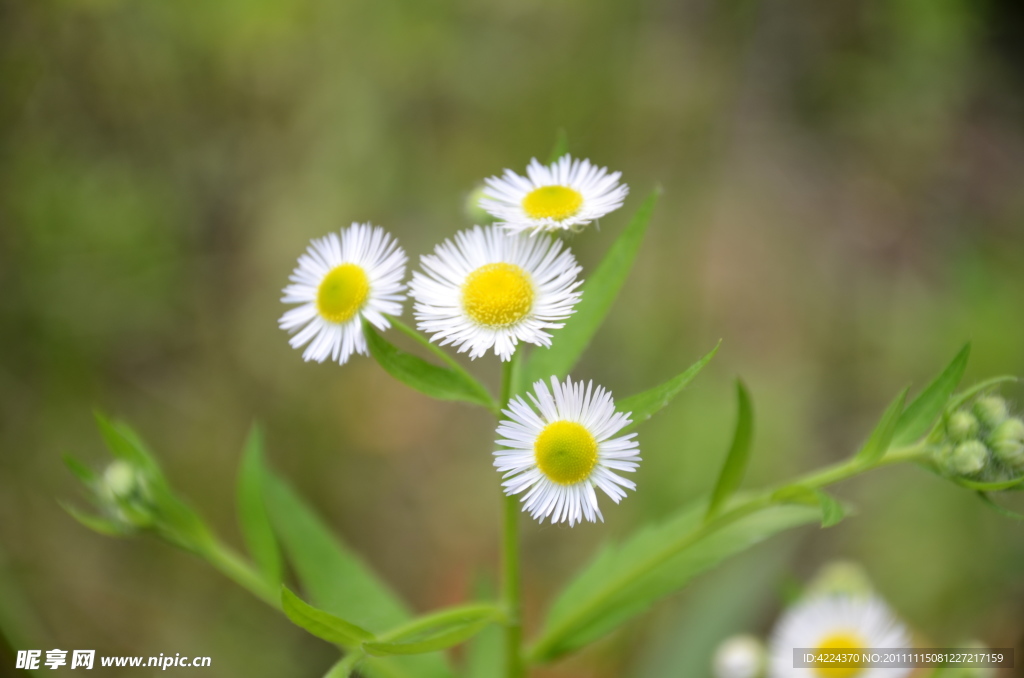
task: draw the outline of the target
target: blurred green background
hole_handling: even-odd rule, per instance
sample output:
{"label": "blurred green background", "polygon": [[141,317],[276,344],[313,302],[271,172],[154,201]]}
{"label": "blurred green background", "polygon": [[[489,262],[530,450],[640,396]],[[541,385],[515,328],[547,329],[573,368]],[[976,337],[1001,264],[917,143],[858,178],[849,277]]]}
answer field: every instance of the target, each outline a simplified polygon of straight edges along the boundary
{"label": "blurred green background", "polygon": [[[527,611],[533,623],[558,586],[603,541],[665,514],[709,488],[731,433],[733,376],[743,374],[757,400],[758,428],[750,485],[779,480],[850,453],[899,387],[924,384],[969,339],[975,348],[967,379],[1024,371],[1024,9],[1016,0],[715,1],[383,0],[367,3],[302,0],[2,0],[0,12],[0,615],[13,648],[93,648],[107,655],[209,654],[217,676],[318,676],[331,664],[333,652],[189,556],[150,539],[115,541],[85,531],[55,501],[80,496],[59,455],[68,450],[100,467],[107,460],[90,415],[94,406],[131,421],[157,451],[177,488],[235,545],[233,484],[245,434],[253,419],[265,423],[271,461],[420,611],[461,600],[497,562],[498,478],[489,464],[494,423],[480,410],[432,401],[400,386],[364,357],[345,366],[305,364],[277,327],[280,291],[308,240],[354,221],[372,221],[393,231],[414,260],[466,224],[464,197],[481,178],[546,157],[561,127],[574,153],[621,171],[633,192],[623,209],[571,244],[586,269],[594,266],[645,194],[658,183],[666,189],[636,267],[605,328],[573,376],[595,379],[623,397],[679,371],[724,338],[718,358],[671,408],[640,430],[643,457],[638,492],[595,527],[525,526]],[[967,493],[917,468],[893,468],[837,488],[860,512],[827,533],[810,527],[756,549],[586,653],[543,673],[550,676],[703,676],[714,644],[731,631],[767,632],[788,592],[834,557],[860,560],[893,606],[930,646],[953,646],[969,638],[1018,649],[1024,637],[1024,531]],[[472,366],[495,380],[496,362],[488,358]],[[0,674],[13,670],[8,648],[0,653]]]}

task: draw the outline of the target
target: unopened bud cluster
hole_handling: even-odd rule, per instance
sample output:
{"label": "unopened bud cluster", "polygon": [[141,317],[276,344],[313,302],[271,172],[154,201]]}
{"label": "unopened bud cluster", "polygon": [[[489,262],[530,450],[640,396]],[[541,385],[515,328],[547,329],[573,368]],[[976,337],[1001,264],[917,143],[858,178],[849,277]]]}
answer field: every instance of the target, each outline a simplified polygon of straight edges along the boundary
{"label": "unopened bud cluster", "polygon": [[1012,415],[1008,403],[1000,396],[989,395],[978,398],[969,408],[958,410],[949,415],[944,423],[945,440],[936,453],[937,460],[942,469],[950,475],[989,482],[997,482],[1013,479],[1024,475],[1024,420]]}

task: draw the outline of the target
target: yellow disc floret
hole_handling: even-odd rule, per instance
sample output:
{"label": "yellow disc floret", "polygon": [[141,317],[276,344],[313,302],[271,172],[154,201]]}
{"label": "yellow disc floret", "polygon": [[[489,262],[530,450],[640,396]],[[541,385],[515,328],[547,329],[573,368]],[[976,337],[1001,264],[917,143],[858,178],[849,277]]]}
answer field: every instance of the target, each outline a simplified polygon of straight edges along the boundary
{"label": "yellow disc floret", "polygon": [[333,323],[343,323],[349,321],[361,310],[369,295],[369,279],[363,268],[355,264],[347,263],[335,267],[322,280],[318,289],[316,303],[319,314],[326,320]]}
{"label": "yellow disc floret", "polygon": [[574,216],[579,210],[583,202],[583,197],[581,193],[572,188],[558,185],[552,185],[535,189],[525,196],[522,202],[523,209],[530,218],[537,219],[549,218],[557,220],[562,220]]}
{"label": "yellow disc floret", "polygon": [[506,263],[493,263],[482,266],[469,274],[462,288],[462,299],[464,308],[467,314],[474,322],[487,327],[498,328],[511,326],[522,320],[531,310],[534,298],[533,285],[527,273],[517,265]]}
{"label": "yellow disc floret", "polygon": [[552,481],[561,485],[572,485],[588,478],[598,459],[598,444],[589,431],[579,423],[566,421],[556,421],[546,426],[537,438],[534,444],[535,457],[538,468]]}
{"label": "yellow disc floret", "polygon": [[[841,632],[831,633],[821,640],[816,649],[816,653],[829,654],[842,654],[854,649],[866,647],[866,641],[854,632]],[[863,673],[864,667],[832,666],[819,662],[814,669],[814,675],[820,678],[853,678]]]}

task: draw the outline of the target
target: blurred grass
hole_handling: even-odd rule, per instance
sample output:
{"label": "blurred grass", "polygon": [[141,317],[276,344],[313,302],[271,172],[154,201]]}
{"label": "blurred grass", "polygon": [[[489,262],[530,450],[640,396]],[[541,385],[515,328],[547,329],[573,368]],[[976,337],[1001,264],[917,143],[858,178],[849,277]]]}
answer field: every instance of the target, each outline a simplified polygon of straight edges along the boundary
{"label": "blurred grass", "polygon": [[[481,178],[547,155],[558,128],[566,129],[572,151],[623,172],[634,191],[625,208],[571,244],[586,268],[593,266],[651,186],[666,188],[640,260],[611,319],[574,376],[594,378],[624,396],[676,373],[724,337],[722,352],[672,408],[641,429],[640,493],[609,514],[606,527],[526,528],[530,616],[600,540],[660,515],[709,487],[729,438],[731,377],[742,372],[755,397],[759,425],[749,482],[764,482],[838,458],[855,446],[889,398],[907,382],[921,385],[968,338],[976,347],[968,378],[1024,370],[1024,200],[1021,17],[1011,0],[871,0],[859,3],[736,1],[399,2],[43,0],[0,5],[0,498],[5,583],[33,607],[34,647],[96,648],[107,654],[209,653],[223,676],[317,675],[331,654],[191,559],[149,540],[119,544],[82,531],[53,502],[76,491],[58,456],[65,449],[103,460],[89,411],[96,405],[130,419],[148,437],[182,491],[237,543],[230,493],[246,429],[255,417],[266,423],[269,456],[420,610],[468,596],[477,572],[496,564],[497,483],[487,454],[494,427],[484,414],[405,391],[365,359],[342,368],[304,364],[276,327],[279,291],[308,239],[358,219],[391,229],[414,258],[466,224],[463,198]],[[969,635],[1009,646],[1024,637],[1024,544],[1019,527],[985,510],[971,497],[918,470],[904,469],[862,479],[838,493],[859,503],[861,515],[828,532],[805,531],[790,569],[799,578],[838,555],[863,561],[884,592],[921,634],[941,645]],[[672,628],[662,615],[552,672],[556,676],[612,675],[616,666],[650,666],[643,649],[651,628]],[[771,616],[752,610],[754,630],[764,630]],[[491,360],[473,367],[495,377]]]}

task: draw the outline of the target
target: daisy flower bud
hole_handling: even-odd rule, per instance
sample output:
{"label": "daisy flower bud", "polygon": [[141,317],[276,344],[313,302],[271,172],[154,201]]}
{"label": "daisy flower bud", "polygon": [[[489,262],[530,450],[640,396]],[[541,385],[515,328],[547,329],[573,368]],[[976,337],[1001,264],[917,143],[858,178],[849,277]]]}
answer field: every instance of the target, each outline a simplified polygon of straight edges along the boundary
{"label": "daisy flower bud", "polygon": [[1002,463],[1015,468],[1024,467],[1024,421],[1015,417],[1005,420],[992,431],[987,440],[994,454]]}
{"label": "daisy flower bud", "polygon": [[979,430],[979,423],[977,418],[969,412],[963,411],[956,411],[949,418],[946,425],[946,429],[948,437],[951,441],[959,443],[976,437]]}
{"label": "daisy flower bud", "polygon": [[757,638],[751,635],[737,635],[726,639],[716,649],[713,659],[713,670],[715,678],[757,678],[763,674],[765,659],[765,649],[763,643]]}
{"label": "daisy flower bud", "polygon": [[1009,415],[1007,402],[1002,398],[998,396],[991,395],[978,398],[975,402],[972,409],[974,414],[982,425],[988,429],[994,429],[1006,419]]}
{"label": "daisy flower bud", "polygon": [[123,460],[117,460],[110,464],[104,472],[96,492],[101,502],[106,505],[108,513],[123,523],[136,527],[144,528],[153,525],[156,517],[156,510],[149,487],[149,481],[142,470]]}
{"label": "daisy flower bud", "polygon": [[976,475],[982,471],[989,459],[989,450],[981,441],[971,440],[959,444],[951,448],[943,461],[947,470],[955,475],[965,476]]}

